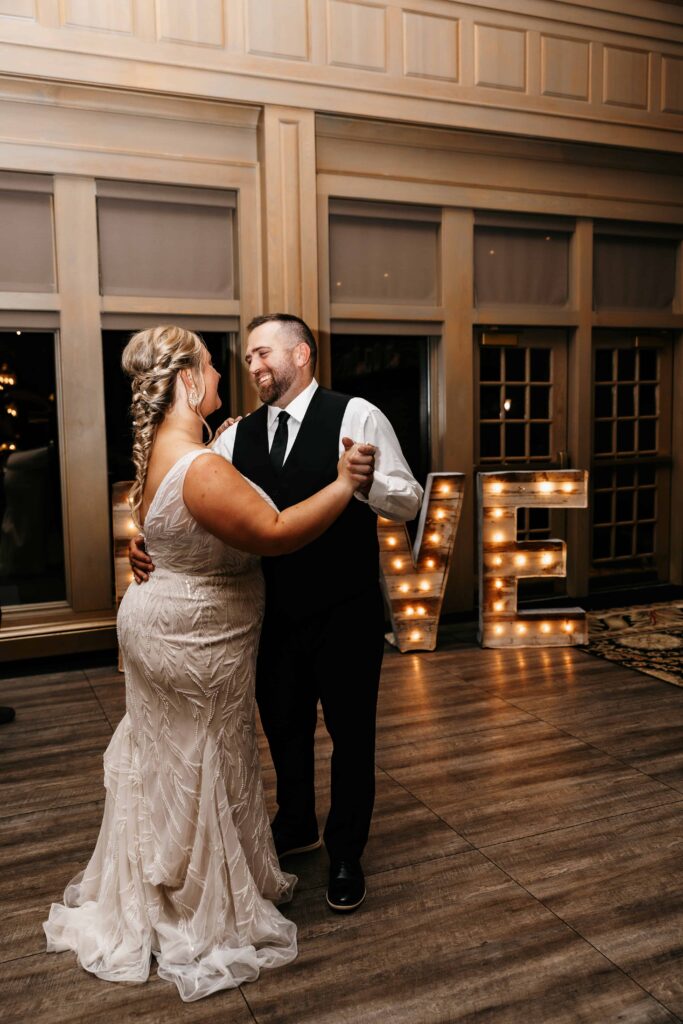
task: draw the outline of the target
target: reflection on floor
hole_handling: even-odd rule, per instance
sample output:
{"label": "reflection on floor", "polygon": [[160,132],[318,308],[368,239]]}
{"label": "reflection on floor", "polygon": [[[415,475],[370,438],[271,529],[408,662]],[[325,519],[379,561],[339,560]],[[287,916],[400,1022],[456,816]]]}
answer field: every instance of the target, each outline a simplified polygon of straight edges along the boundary
{"label": "reflection on floor", "polygon": [[[71,954],[46,955],[41,925],[49,905],[91,852],[102,808],[102,753],[124,709],[122,678],[113,667],[21,678],[0,684],[0,703],[14,703],[18,720],[0,731],[1,828],[0,851],[0,990],[7,1021],[37,1024],[191,1022],[228,1024],[562,1024],[657,1024],[683,1018],[683,885],[683,690],[575,650],[487,651],[453,639],[433,654],[408,655],[386,652],[379,713],[376,817],[365,859],[369,895],[365,906],[349,917],[332,916],[323,903],[327,864],[324,851],[290,860],[286,866],[300,875],[300,886],[289,912],[299,926],[300,956],[289,968],[265,973],[258,982],[195,1004],[181,1004],[174,987],[156,979],[136,987],[103,983],[78,969]],[[318,758],[321,823],[326,809],[329,741],[321,729]],[[275,791],[272,767],[263,772],[270,802]]]}

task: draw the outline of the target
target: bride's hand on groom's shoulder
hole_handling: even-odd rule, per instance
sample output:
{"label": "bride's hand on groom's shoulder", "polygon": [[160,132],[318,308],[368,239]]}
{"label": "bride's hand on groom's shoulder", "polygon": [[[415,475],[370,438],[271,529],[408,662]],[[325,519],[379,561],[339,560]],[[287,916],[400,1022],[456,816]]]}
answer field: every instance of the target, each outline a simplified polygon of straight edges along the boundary
{"label": "bride's hand on groom's shoulder", "polygon": [[371,488],[374,476],[376,448],[372,445],[355,443],[351,438],[343,437],[342,442],[345,450],[338,463],[338,471],[352,481],[354,485],[354,491],[359,492],[367,497]]}
{"label": "bride's hand on groom's shoulder", "polygon": [[214,440],[220,436],[225,430],[237,423],[244,417],[238,416],[236,417],[228,417],[217,429],[214,436]]}

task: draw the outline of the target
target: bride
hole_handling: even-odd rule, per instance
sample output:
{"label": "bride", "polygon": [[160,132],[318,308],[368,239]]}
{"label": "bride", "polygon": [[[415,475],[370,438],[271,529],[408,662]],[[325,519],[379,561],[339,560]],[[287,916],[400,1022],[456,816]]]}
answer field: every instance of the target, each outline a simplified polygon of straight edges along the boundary
{"label": "bride", "polygon": [[219,455],[202,445],[204,417],[219,407],[218,374],[202,341],[193,333],[171,325],[134,334],[123,353],[123,368],[131,379],[136,477],[130,496],[131,510],[157,568],[145,587],[130,586],[121,603],[117,626],[125,673],[127,710],[104,755],[105,809],[97,844],[87,867],[66,888],[63,904],[53,904],[45,927],[48,951],[74,950],[82,967],[107,981],[146,981],[153,953],[161,978],[174,981],[184,1002],[256,979],[261,968],[286,964],[296,957],[296,928],[273,905],[290,899],[297,878],[280,870],[265,808],[255,733],[254,675],[264,596],[258,556],[291,553],[324,533],[372,471],[369,449],[350,448],[339,461],[337,480],[307,500],[279,514],[268,498]]}

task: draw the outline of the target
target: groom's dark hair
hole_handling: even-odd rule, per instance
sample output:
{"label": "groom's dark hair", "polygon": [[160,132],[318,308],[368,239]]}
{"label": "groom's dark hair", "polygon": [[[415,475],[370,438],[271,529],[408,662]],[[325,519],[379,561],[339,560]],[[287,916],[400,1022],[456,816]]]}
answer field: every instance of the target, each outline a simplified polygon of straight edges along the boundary
{"label": "groom's dark hair", "polygon": [[311,330],[305,322],[297,316],[285,313],[273,313],[258,316],[252,319],[246,328],[248,334],[261,325],[268,322],[278,322],[282,324],[291,340],[297,343],[304,343],[309,347],[311,368],[314,373],[317,361],[317,345]]}

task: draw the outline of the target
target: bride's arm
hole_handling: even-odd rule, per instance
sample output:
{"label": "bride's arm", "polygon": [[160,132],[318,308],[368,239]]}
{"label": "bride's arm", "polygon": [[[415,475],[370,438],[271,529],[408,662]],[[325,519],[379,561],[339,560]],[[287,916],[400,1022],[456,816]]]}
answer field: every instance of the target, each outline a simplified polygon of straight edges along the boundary
{"label": "bride's arm", "polygon": [[373,457],[369,446],[355,446],[341,456],[337,480],[309,498],[281,512],[274,510],[227,460],[219,457],[195,459],[186,474],[183,491],[184,502],[193,517],[203,528],[232,547],[254,554],[271,556],[290,553],[306,545],[324,533],[346,507],[354,492],[371,474]]}

